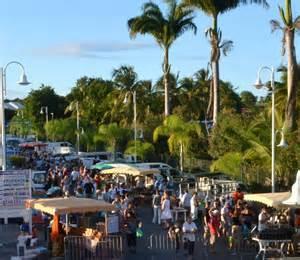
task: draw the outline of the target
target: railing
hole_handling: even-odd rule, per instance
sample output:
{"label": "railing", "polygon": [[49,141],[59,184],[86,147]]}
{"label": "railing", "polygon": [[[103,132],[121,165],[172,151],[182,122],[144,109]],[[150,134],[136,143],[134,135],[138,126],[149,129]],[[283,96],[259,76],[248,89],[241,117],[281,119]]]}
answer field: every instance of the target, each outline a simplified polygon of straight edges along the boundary
{"label": "railing", "polygon": [[66,236],[64,242],[65,260],[101,260],[117,259],[121,258],[124,254],[124,240],[122,236],[110,236],[106,237],[99,241],[95,241],[89,238],[77,236]]}

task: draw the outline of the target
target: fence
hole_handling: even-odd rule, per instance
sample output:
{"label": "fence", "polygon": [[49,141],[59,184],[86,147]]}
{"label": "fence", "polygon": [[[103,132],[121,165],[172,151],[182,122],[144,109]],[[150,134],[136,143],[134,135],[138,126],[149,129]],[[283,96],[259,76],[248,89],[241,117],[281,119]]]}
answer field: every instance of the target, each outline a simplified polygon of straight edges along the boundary
{"label": "fence", "polygon": [[124,253],[124,240],[122,236],[109,236],[104,238],[100,241],[95,241],[85,237],[73,236],[69,236],[64,239],[65,253],[65,260],[100,260],[119,259],[123,257]]}

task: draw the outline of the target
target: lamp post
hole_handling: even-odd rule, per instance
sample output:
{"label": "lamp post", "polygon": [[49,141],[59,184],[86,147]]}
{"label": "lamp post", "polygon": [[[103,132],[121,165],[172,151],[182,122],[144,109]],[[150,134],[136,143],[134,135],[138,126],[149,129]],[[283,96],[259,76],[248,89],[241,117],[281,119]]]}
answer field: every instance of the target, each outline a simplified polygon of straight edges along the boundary
{"label": "lamp post", "polygon": [[[48,116],[48,106],[42,106],[40,112],[40,114],[44,114],[44,110],[45,111],[46,123],[47,126],[48,124],[49,119]],[[48,134],[46,130],[46,139],[48,142]]]}
{"label": "lamp post", "polygon": [[52,112],[50,113],[51,117],[51,120],[55,119],[54,118],[54,113]]}
{"label": "lamp post", "polygon": [[[275,72],[273,67],[264,66],[259,69],[257,77],[257,80],[254,85],[257,89],[262,89],[260,88],[265,87],[271,92],[272,96],[272,116],[271,137],[271,173],[272,193],[276,192],[275,191],[275,141],[276,133],[281,130],[281,140],[278,146],[279,147],[284,147],[288,146],[284,139],[284,133],[282,129],[275,132],[275,85],[274,76]],[[268,86],[261,81],[260,75],[263,70],[268,70],[271,74],[271,86]]]}
{"label": "lamp post", "polygon": [[1,76],[0,84],[1,100],[0,98],[1,106],[0,104],[1,109],[1,113],[2,121],[1,130],[2,158],[2,170],[5,171],[6,169],[6,143],[5,122],[5,115],[4,98],[6,94],[6,71],[8,67],[9,66],[13,64],[17,65],[22,68],[22,72],[19,82],[18,80],[18,84],[22,85],[26,85],[30,84],[27,79],[27,76],[26,76],[24,67],[20,62],[16,61],[12,61],[8,63],[4,66],[5,67],[0,68],[0,78]]}
{"label": "lamp post", "polygon": [[137,114],[136,97],[136,90],[129,92],[125,95],[124,103],[126,104],[128,103],[128,99],[127,94],[130,93],[132,94],[133,98],[133,105],[134,117],[133,122],[134,120],[134,146],[135,152],[134,161],[136,164],[137,160],[137,129]]}

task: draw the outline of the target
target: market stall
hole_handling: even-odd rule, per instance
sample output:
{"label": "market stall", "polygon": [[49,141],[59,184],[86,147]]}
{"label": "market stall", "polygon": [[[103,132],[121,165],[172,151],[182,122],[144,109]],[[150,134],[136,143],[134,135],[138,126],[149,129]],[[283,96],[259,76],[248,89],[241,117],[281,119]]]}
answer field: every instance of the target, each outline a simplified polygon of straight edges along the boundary
{"label": "market stall", "polygon": [[267,205],[267,206],[276,208],[281,207],[285,207],[285,204],[284,206],[283,201],[287,199],[292,194],[289,192],[279,192],[275,193],[267,193],[249,194],[245,194],[244,199],[244,200],[249,201],[253,201],[261,203]]}
{"label": "market stall", "polygon": [[[115,215],[111,215],[108,213],[116,210],[114,205],[102,201],[90,199],[82,198],[71,197],[67,198],[54,198],[48,199],[26,200],[26,207],[34,209],[53,216],[53,222],[52,226],[51,237],[55,242],[58,246],[64,241],[62,237],[60,240],[59,228],[60,222],[60,216],[65,214],[65,231],[67,236],[79,236],[89,238],[97,244],[97,243],[110,233],[114,232],[115,233],[119,233],[119,219]],[[93,228],[77,227],[79,226],[74,227],[69,225],[69,214],[80,214],[91,213],[94,212],[105,212],[105,223],[97,223],[97,227]]]}
{"label": "market stall", "polygon": [[[52,198],[48,199],[26,200],[26,206],[33,209],[52,215],[66,215],[66,219],[69,214],[75,213],[80,214],[80,213],[95,212],[103,211],[104,212],[110,212],[115,210],[115,206],[106,202],[92,199],[72,197],[66,198]],[[68,228],[68,221],[66,221],[66,225]]]}

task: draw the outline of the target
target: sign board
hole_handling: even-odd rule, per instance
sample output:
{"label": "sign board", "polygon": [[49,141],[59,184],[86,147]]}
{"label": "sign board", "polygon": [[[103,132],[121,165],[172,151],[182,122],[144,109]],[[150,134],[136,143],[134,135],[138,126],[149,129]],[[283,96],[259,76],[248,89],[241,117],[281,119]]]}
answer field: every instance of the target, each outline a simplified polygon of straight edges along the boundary
{"label": "sign board", "polygon": [[106,218],[106,226],[107,234],[116,233],[120,232],[119,231],[119,216],[116,214],[108,214]]}
{"label": "sign board", "polygon": [[25,202],[27,199],[31,199],[31,174],[30,170],[17,170],[13,171],[9,170],[10,171],[0,171],[0,206],[1,210],[6,209],[19,209],[17,208],[24,209],[25,207]]}

